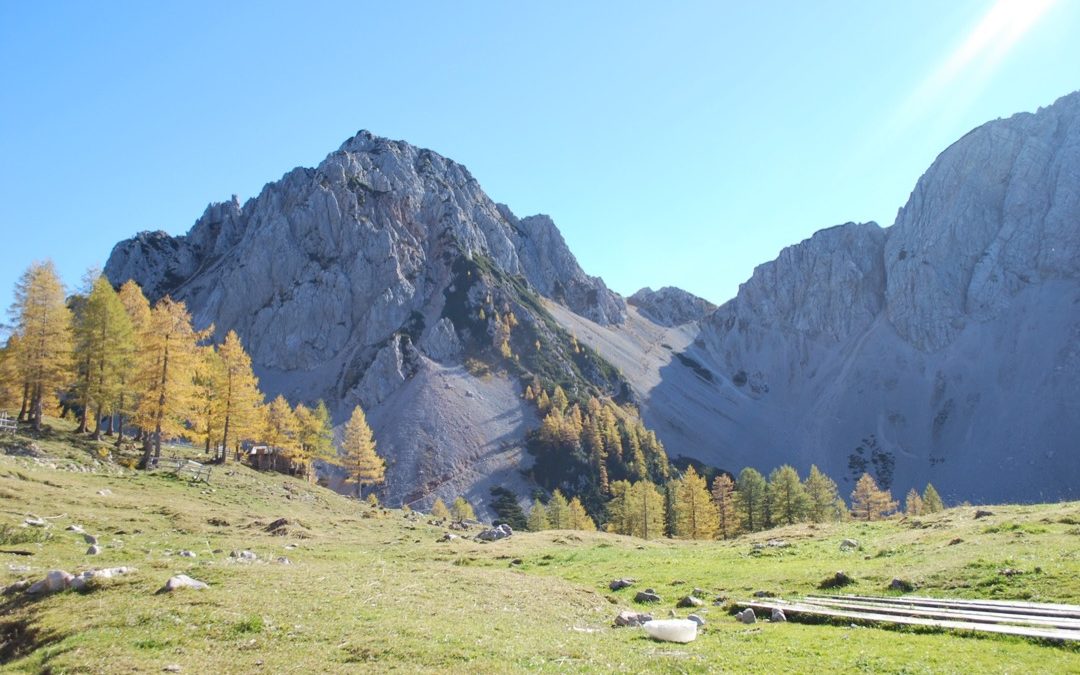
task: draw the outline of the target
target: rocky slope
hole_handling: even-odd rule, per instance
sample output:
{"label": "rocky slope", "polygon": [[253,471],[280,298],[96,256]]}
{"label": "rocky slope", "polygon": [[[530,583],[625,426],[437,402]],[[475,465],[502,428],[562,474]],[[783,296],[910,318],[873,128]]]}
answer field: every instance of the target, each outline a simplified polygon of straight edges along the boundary
{"label": "rocky slope", "polygon": [[[313,169],[297,168],[241,206],[237,200],[211,205],[186,236],[173,237],[161,232],[143,233],[114,247],[105,271],[114,284],[135,278],[152,300],[168,294],[186,301],[198,325],[216,324],[219,335],[234,329],[242,337],[266,391],[285,394],[292,402],[326,399],[340,421],[357,402],[368,410],[385,454],[391,458],[390,499],[415,493],[416,482],[446,484],[467,492],[474,484],[453,477],[478,472],[471,466],[489,454],[488,420],[507,421],[506,437],[498,441],[511,454],[532,414],[512,391],[520,391],[518,379],[496,373],[498,395],[481,395],[464,386],[450,386],[434,374],[450,368],[451,376],[471,378],[462,364],[469,355],[483,357],[501,344],[510,313],[517,323],[506,344],[526,353],[517,375],[534,365],[548,379],[573,382],[584,377],[601,388],[614,386],[587,357],[572,352],[559,330],[536,311],[534,294],[538,292],[604,326],[625,321],[626,303],[600,280],[584,274],[551,219],[544,215],[518,219],[507,207],[492,202],[465,168],[433,152],[360,132]],[[448,415],[413,416],[403,402],[430,400]],[[420,389],[446,385],[434,399]],[[534,346],[542,342],[546,350],[540,364]]]}
{"label": "rocky slope", "polygon": [[659,325],[672,327],[700,320],[715,310],[716,306],[706,300],[681,289],[668,286],[655,291],[646,286],[627,298],[628,303],[637,307],[641,313]]}
{"label": "rocky slope", "polygon": [[822,231],[758,268],[734,298],[704,320],[688,349],[640,387],[646,420],[656,428],[672,455],[685,454],[735,471],[748,464],[765,470],[787,461],[804,470],[813,462],[848,485],[865,467],[900,493],[931,480],[951,498],[994,501],[1048,499],[1080,496],[1080,464],[1074,461],[1076,438],[1080,437],[1080,226],[1080,94],[1073,94],[1034,114],[1023,114],[981,126],[943,152],[919,182],[892,228],[850,223]]}

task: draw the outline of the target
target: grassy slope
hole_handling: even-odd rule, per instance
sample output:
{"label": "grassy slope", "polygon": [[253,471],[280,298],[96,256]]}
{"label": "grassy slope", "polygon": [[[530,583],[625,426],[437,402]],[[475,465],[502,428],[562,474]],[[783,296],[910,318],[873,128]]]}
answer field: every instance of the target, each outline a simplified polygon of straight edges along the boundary
{"label": "grassy slope", "polygon": [[[32,558],[0,554],[0,582],[40,578],[46,570],[135,565],[139,573],[84,594],[69,592],[34,601],[1,599],[0,636],[10,648],[17,628],[22,654],[3,667],[18,672],[156,672],[173,663],[187,672],[327,672],[373,670],[504,672],[510,670],[662,671],[737,670],[742,672],[836,670],[867,672],[1067,672],[1080,670],[1080,650],[1019,639],[829,625],[737,624],[720,605],[703,608],[709,628],[691,645],[656,644],[636,630],[609,628],[618,609],[631,608],[634,591],[652,585],[665,600],[656,613],[663,615],[695,585],[714,596],[742,599],[761,589],[785,596],[810,592],[826,576],[841,568],[858,579],[854,592],[879,594],[895,575],[914,581],[926,595],[1005,598],[1080,603],[1080,504],[993,507],[994,516],[976,521],[967,507],[923,519],[782,529],[728,543],[648,542],[610,535],[568,532],[520,533],[505,541],[483,545],[463,540],[440,544],[443,529],[395,511],[382,512],[291,478],[232,465],[215,471],[210,489],[162,474],[118,473],[105,464],[95,474],[64,470],[90,463],[91,444],[69,445],[61,440],[37,442],[49,454],[69,457],[52,468],[25,458],[0,455],[0,527],[19,524],[26,515],[57,516],[44,542],[0,546],[33,550]],[[183,572],[211,584],[209,590],[153,595],[170,575]],[[97,559],[85,556],[86,543],[63,528],[73,522],[98,535],[106,550]],[[293,564],[233,562],[227,552],[247,548],[269,561],[286,554]],[[282,515],[290,519],[289,536],[273,536],[262,528]],[[606,582],[622,575],[640,580],[636,587],[611,594]],[[752,543],[783,537],[791,546],[753,551]],[[842,552],[837,544],[846,536],[859,540],[861,550]],[[172,555],[183,548],[199,553],[195,560]],[[1010,578],[998,573],[1005,567],[1026,571]],[[32,565],[30,573],[10,571],[9,565]]]}

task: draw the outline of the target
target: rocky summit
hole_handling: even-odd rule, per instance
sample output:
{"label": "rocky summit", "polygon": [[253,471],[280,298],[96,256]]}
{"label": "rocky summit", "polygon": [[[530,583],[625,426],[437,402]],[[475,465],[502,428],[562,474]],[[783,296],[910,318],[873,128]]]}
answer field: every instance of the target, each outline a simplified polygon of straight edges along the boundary
{"label": "rocky summit", "polygon": [[[983,124],[942,153],[918,183],[892,226],[853,222],[822,230],[757,268],[735,297],[718,308],[677,288],[643,289],[625,301],[599,279],[584,274],[549,216],[518,217],[488,197],[465,168],[431,151],[360,132],[315,168],[297,168],[242,205],[236,200],[211,205],[185,237],[145,232],[115,246],[105,271],[114,284],[135,278],[152,300],[167,294],[187,302],[198,324],[236,330],[251,354],[265,390],[299,402],[326,399],[340,422],[357,402],[367,409],[382,453],[390,458],[389,499],[407,502],[464,494],[483,506],[489,485],[504,484],[526,495],[524,435],[540,423],[522,399],[522,377],[530,372],[636,402],[672,456],[685,455],[734,472],[748,465],[767,470],[787,462],[804,471],[814,462],[849,490],[864,469],[898,494],[932,481],[949,500],[1033,500],[1080,496],[1080,466],[1071,457],[1080,428],[1075,401],[1080,400],[1080,92],[1039,111]],[[516,355],[544,351],[518,368],[479,368],[475,359],[502,340],[500,319],[510,313],[519,324],[509,345]],[[589,358],[576,357],[579,341]]]}

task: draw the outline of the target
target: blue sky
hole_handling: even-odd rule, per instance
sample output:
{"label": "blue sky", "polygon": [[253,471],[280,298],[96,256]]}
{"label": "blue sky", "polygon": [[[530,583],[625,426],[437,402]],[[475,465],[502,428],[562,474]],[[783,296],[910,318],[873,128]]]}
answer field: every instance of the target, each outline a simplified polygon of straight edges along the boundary
{"label": "blue sky", "polygon": [[114,243],[146,228],[184,234],[210,201],[251,196],[296,165],[314,165],[360,128],[429,148],[467,165],[491,197],[522,215],[551,214],[585,269],[626,295],[643,286],[678,285],[719,303],[731,298],[754,267],[821,228],[852,220],[890,224],[920,175],[946,146],[983,121],[1046,105],[1080,86],[1080,2],[1047,0],[866,2],[858,1],[448,3],[444,2],[0,2],[0,292],[7,306],[16,277],[35,259],[54,258],[70,288],[90,265],[103,265]]}

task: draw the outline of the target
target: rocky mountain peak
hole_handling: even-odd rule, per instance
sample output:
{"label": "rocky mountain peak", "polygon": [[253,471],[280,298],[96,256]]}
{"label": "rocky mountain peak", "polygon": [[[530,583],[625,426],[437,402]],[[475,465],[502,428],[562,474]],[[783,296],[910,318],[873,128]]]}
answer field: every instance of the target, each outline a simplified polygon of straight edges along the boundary
{"label": "rocky mountain peak", "polygon": [[671,327],[697,321],[716,310],[716,306],[708,301],[679,288],[668,286],[655,291],[648,287],[643,288],[627,298],[628,302],[638,308],[641,313],[651,320],[662,326]]}

